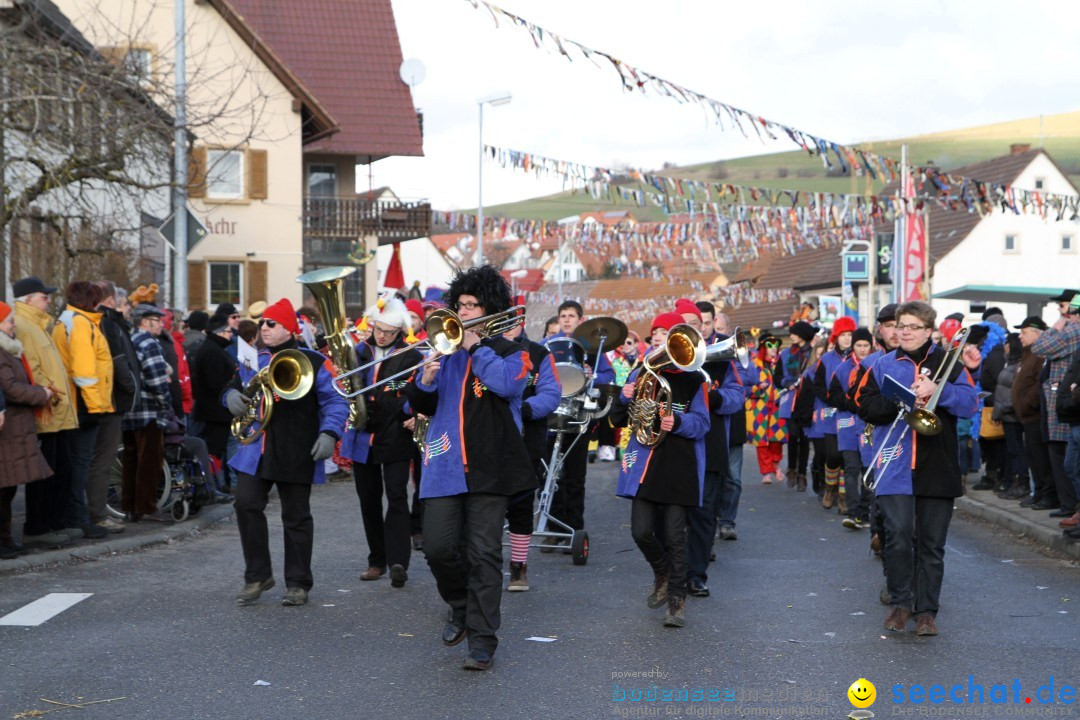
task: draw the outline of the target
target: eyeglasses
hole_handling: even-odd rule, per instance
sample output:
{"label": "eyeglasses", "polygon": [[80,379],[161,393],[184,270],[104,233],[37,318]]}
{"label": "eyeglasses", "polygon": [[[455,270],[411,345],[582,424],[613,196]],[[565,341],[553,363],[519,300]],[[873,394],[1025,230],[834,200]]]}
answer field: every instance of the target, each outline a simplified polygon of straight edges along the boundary
{"label": "eyeglasses", "polygon": [[480,303],[474,302],[460,302],[456,304],[459,310],[463,309],[471,311],[481,307]]}
{"label": "eyeglasses", "polygon": [[896,329],[901,332],[910,331],[912,332],[920,330],[924,330],[931,329],[926,326],[921,325],[917,324],[896,324]]}
{"label": "eyeglasses", "polygon": [[397,328],[393,328],[385,329],[375,325],[372,332],[382,335],[389,335],[396,334],[401,329]]}
{"label": "eyeglasses", "polygon": [[259,324],[260,328],[264,326],[271,328],[275,328],[278,324],[276,321],[268,319],[260,319]]}

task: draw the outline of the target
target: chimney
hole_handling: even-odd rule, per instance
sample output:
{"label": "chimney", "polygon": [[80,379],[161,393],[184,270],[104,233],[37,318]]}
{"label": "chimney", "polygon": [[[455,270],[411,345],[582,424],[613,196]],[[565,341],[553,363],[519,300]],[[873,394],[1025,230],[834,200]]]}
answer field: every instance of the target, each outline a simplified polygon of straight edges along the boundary
{"label": "chimney", "polygon": [[1015,143],[1010,145],[1010,155],[1014,155],[1024,153],[1030,151],[1031,147],[1030,143]]}

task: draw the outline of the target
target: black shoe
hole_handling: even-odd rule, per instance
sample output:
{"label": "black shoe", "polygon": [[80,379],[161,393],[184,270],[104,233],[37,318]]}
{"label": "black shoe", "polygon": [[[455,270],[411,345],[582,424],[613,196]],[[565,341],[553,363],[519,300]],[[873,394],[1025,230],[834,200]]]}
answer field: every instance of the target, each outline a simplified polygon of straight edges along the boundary
{"label": "black shoe", "polygon": [[989,481],[985,476],[980,482],[970,487],[970,489],[983,491],[987,490],[991,490],[995,487],[994,483]]}
{"label": "black shoe", "polygon": [[1030,509],[1035,510],[1051,510],[1059,508],[1059,503],[1050,501],[1046,499],[1042,499],[1030,505]]}
{"label": "black shoe", "polygon": [[466,632],[465,628],[456,624],[453,620],[449,620],[443,628],[441,637],[443,644],[449,647],[457,645],[464,639]]}
{"label": "black shoe", "polygon": [[99,525],[91,523],[81,528],[86,539],[100,539],[108,536],[109,532],[103,527]]}
{"label": "black shoe", "polygon": [[484,671],[491,669],[493,665],[493,654],[485,650],[475,649],[477,650],[470,650],[469,654],[463,664],[463,668],[467,670]]}
{"label": "black shoe", "polygon": [[688,583],[688,594],[693,597],[705,598],[710,596],[710,592],[707,586],[699,580],[693,580]]}
{"label": "black shoe", "polygon": [[[21,544],[16,543],[13,539],[5,542],[0,543],[0,554],[9,553],[15,553],[15,556],[25,555],[29,552],[28,548]],[[13,557],[11,556],[3,555],[6,557]]]}
{"label": "black shoe", "polygon": [[14,559],[18,557],[19,553],[13,549],[0,545],[0,560]]}
{"label": "black shoe", "polygon": [[1067,538],[1076,540],[1080,540],[1080,527],[1065,530],[1064,534]]}
{"label": "black shoe", "polygon": [[1070,517],[1075,514],[1073,510],[1067,509],[1063,507],[1049,513],[1049,517],[1062,518],[1066,517]]}
{"label": "black shoe", "polygon": [[1035,504],[1037,501],[1034,496],[1029,494],[1018,503],[1022,507],[1028,508]]}
{"label": "black shoe", "polygon": [[390,571],[391,586],[395,588],[400,588],[404,586],[408,578],[406,571],[402,565],[395,564],[391,566]]}

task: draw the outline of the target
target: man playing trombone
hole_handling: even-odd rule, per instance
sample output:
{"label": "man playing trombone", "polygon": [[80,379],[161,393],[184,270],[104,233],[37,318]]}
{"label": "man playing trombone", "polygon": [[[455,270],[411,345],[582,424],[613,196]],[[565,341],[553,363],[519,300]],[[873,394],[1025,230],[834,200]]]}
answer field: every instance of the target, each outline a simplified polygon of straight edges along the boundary
{"label": "man playing trombone", "polygon": [[[424,551],[442,599],[449,605],[449,617],[441,635],[444,645],[455,646],[467,635],[470,649],[463,668],[484,671],[492,667],[499,625],[502,584],[502,531],[509,498],[538,485],[522,436],[521,403],[530,368],[529,353],[518,344],[501,336],[510,326],[498,319],[517,318],[517,309],[511,310],[510,288],[494,266],[483,265],[456,274],[445,296],[448,308],[456,313],[462,324],[461,348],[425,365],[406,391],[413,410],[431,417],[423,453]],[[485,323],[469,323],[490,315],[500,316]]]}
{"label": "man playing trombone", "polygon": [[[960,474],[956,418],[973,416],[978,406],[976,388],[966,367],[956,362],[964,348],[959,346],[947,352],[931,342],[937,314],[927,302],[915,301],[901,304],[896,311],[899,348],[879,358],[863,376],[854,398],[861,419],[878,426],[877,434],[892,423],[892,430],[881,439],[881,448],[874,463],[877,502],[885,521],[885,545],[883,554],[888,590],[892,606],[883,626],[890,631],[903,631],[914,612],[917,635],[937,635],[936,617],[944,571],[944,551],[955,498],[963,494]],[[897,401],[892,397],[895,386],[912,389],[915,408],[897,415]],[[902,417],[915,432],[899,422]]]}

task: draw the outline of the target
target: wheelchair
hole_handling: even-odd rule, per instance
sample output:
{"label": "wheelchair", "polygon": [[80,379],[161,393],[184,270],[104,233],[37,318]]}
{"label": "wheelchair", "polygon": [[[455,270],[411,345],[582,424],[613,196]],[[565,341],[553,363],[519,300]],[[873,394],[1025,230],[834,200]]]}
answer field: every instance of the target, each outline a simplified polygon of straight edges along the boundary
{"label": "wheelchair", "polygon": [[[197,457],[186,450],[182,442],[166,442],[164,446],[164,458],[156,492],[157,506],[162,513],[169,511],[175,521],[180,522],[197,515],[203,506],[213,503],[213,482]],[[121,502],[123,445],[118,450],[111,471],[106,501],[107,512],[115,519],[121,520],[125,518]]]}

